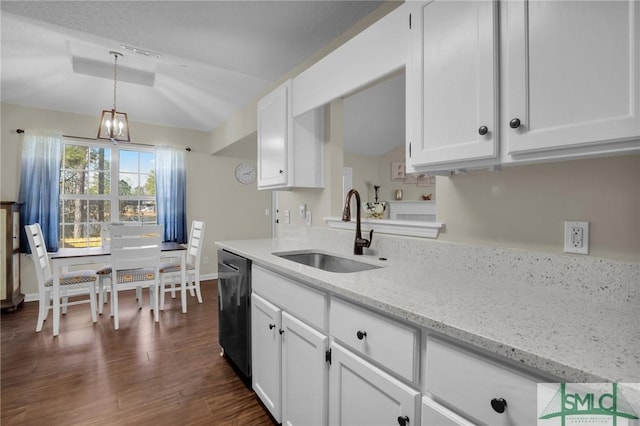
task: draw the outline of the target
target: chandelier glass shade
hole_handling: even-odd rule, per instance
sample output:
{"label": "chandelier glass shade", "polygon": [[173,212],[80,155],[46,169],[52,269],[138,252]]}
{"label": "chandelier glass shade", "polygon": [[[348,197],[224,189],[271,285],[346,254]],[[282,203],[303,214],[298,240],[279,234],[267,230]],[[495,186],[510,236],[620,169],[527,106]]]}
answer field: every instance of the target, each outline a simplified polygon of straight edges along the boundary
{"label": "chandelier glass shade", "polygon": [[123,55],[119,52],[111,51],[110,54],[114,56],[114,78],[113,101],[113,108],[110,110],[103,110],[101,114],[100,122],[97,139],[101,139],[110,140],[115,143],[118,142],[130,142],[130,138],[128,118],[126,113],[117,110],[116,100],[117,98],[117,59]]}

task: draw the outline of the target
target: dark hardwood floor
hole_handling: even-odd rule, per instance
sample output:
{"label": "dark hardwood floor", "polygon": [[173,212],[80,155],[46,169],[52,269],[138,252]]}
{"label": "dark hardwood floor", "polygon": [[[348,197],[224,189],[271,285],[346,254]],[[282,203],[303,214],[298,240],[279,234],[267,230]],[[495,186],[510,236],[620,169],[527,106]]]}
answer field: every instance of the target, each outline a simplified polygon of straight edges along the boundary
{"label": "dark hardwood floor", "polygon": [[165,310],[160,312],[160,323],[155,325],[148,304],[148,295],[145,290],[145,305],[139,311],[132,291],[120,298],[120,329],[115,331],[108,314],[108,305],[95,326],[91,321],[88,304],[71,306],[68,313],[61,317],[60,336],[52,338],[52,315],[51,311],[42,332],[36,334],[37,302],[24,303],[16,312],[1,313],[1,425],[6,426],[17,424],[29,425],[273,425],[273,421],[255,395],[237,376],[227,360],[219,355],[217,316],[217,286],[215,281],[202,282],[203,305],[190,296],[187,315],[181,313],[179,297],[172,299],[167,295]]}

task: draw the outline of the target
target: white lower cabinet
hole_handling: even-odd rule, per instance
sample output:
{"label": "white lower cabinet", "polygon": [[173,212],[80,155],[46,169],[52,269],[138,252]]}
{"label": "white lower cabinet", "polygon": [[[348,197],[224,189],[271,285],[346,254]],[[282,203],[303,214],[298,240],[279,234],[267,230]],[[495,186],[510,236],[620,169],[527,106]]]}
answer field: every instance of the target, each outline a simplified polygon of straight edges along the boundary
{"label": "white lower cabinet", "polygon": [[284,311],[282,317],[282,392],[282,423],[286,425],[298,426],[327,425],[327,403],[328,373],[326,367],[325,355],[328,345],[328,336],[310,327]]}
{"label": "white lower cabinet", "polygon": [[254,293],[252,297],[252,373],[253,389],[276,420],[286,425],[326,425],[327,375],[325,356],[328,344],[328,337]]}
{"label": "white lower cabinet", "polygon": [[332,298],[330,308],[330,333],[333,338],[351,349],[360,356],[387,369],[396,376],[411,382],[417,383],[419,368],[419,329],[390,319],[337,298]]}
{"label": "white lower cabinet", "polygon": [[327,373],[325,355],[328,344],[328,336],[316,330],[254,293],[252,297],[252,363],[253,389],[276,420],[286,425],[326,425]]}
{"label": "white lower cabinet", "polygon": [[252,269],[251,325],[252,339],[252,387],[276,421],[285,425],[300,426],[327,425],[328,364],[325,359],[329,344],[326,329],[326,295],[307,286],[253,264]]}
{"label": "white lower cabinet", "polygon": [[251,295],[251,322],[252,344],[252,386],[254,390],[276,421],[281,421],[281,345],[279,332],[281,328],[281,310],[256,294]]}
{"label": "white lower cabinet", "polygon": [[345,425],[359,425],[365,426],[385,425],[412,425],[418,419],[419,411],[420,393],[334,342],[331,346],[330,386],[329,393],[329,422],[332,426]]}
{"label": "white lower cabinet", "polygon": [[537,382],[558,382],[560,378],[537,376],[508,365],[498,357],[485,357],[461,344],[450,342],[423,329],[422,340],[417,327],[388,317],[362,306],[334,297],[306,285],[254,265],[252,279],[252,370],[254,390],[276,421],[289,425],[373,426],[377,425],[468,426],[475,424],[504,426],[537,424]]}
{"label": "white lower cabinet", "polygon": [[497,426],[518,425],[537,425],[537,380],[517,370],[503,367],[495,362],[438,339],[429,338],[426,345],[426,376],[425,380],[426,390],[434,399],[449,407],[457,413],[478,423]]}
{"label": "white lower cabinet", "polygon": [[421,426],[474,426],[472,423],[438,404],[429,397],[423,397],[422,402],[422,409]]}

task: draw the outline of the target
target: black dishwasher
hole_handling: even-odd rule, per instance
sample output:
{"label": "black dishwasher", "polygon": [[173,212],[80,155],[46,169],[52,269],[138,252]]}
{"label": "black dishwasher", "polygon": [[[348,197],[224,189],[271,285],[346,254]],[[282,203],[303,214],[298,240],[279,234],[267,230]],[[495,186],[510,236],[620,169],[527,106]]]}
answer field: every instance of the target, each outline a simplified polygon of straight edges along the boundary
{"label": "black dishwasher", "polygon": [[224,356],[232,362],[247,384],[250,384],[251,370],[251,313],[250,308],[251,286],[251,261],[245,258],[225,250],[218,250],[218,308],[219,342]]}

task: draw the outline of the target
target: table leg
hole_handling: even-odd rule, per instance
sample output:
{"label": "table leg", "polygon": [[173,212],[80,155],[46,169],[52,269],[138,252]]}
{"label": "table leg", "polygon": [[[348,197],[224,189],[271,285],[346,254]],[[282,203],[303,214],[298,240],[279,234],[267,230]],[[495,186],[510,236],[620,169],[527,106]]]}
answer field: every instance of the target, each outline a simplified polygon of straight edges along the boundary
{"label": "table leg", "polygon": [[53,292],[53,336],[58,336],[59,332],[60,314],[60,268],[54,260],[53,265]]}
{"label": "table leg", "polygon": [[187,313],[187,307],[186,286],[187,286],[186,279],[187,274],[186,267],[186,256],[187,250],[182,250],[181,253],[181,297],[182,313]]}

